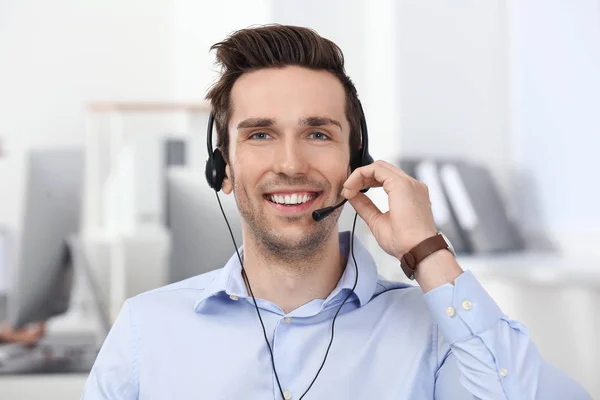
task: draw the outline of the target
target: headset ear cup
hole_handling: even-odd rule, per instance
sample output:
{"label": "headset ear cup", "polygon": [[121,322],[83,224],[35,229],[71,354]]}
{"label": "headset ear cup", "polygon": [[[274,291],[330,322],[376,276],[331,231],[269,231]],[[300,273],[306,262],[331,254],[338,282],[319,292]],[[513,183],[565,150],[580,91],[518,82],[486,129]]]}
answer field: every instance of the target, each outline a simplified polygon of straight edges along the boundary
{"label": "headset ear cup", "polygon": [[220,191],[226,174],[226,163],[222,154],[218,148],[213,151],[212,157],[207,160],[205,169],[205,173],[207,181],[210,187],[217,191]]}
{"label": "headset ear cup", "polygon": [[350,167],[351,165],[351,171],[353,171],[358,168],[372,164],[374,161],[372,157],[369,153],[367,153],[363,155],[361,150],[354,152],[354,153],[351,158]]}
{"label": "headset ear cup", "polygon": [[373,157],[367,152],[364,156],[364,158],[365,159],[361,160],[361,166],[364,166],[372,164],[374,161]]}
{"label": "headset ear cup", "polygon": [[214,189],[213,180],[212,178],[213,174],[213,166],[212,157],[208,157],[210,158],[206,161],[205,168],[205,177],[208,184],[212,189]]}
{"label": "headset ear cup", "polygon": [[352,154],[350,162],[351,172],[362,166],[362,155],[360,151],[356,151]]}

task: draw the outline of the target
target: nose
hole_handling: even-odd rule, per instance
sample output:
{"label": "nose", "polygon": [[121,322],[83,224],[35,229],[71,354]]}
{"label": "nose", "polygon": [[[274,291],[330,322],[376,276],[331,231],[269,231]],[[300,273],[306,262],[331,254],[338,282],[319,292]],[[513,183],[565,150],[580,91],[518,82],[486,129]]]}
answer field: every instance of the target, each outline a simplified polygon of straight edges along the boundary
{"label": "nose", "polygon": [[276,150],[274,166],[274,171],[277,173],[284,174],[288,176],[296,176],[306,174],[309,168],[309,164],[307,159],[307,155],[301,144],[294,139],[281,140],[281,145]]}

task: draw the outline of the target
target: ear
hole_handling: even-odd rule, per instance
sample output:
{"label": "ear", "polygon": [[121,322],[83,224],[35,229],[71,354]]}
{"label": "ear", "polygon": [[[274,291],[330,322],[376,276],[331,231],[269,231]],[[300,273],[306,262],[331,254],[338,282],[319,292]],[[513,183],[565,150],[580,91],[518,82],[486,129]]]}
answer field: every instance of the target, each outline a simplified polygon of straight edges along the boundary
{"label": "ear", "polygon": [[222,191],[227,195],[231,194],[233,190],[233,183],[231,179],[228,177],[232,176],[231,174],[231,170],[229,164],[227,164],[225,168],[225,177],[223,181],[222,187]]}

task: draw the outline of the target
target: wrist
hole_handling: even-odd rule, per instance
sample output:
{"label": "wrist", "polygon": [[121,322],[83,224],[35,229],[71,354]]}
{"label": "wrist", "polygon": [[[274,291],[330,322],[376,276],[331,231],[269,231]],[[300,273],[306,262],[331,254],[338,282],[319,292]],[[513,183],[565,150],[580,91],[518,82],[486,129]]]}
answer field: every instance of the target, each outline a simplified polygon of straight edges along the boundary
{"label": "wrist", "polygon": [[431,290],[447,283],[454,284],[455,279],[462,274],[463,271],[459,265],[451,251],[447,249],[442,249],[430,255],[420,262],[415,273],[415,278],[424,292],[426,293]]}
{"label": "wrist", "polygon": [[419,264],[427,258],[441,250],[445,249],[449,250],[454,256],[454,251],[450,243],[443,233],[437,232],[422,240],[408,251],[398,258],[402,269],[408,278],[412,280],[415,279],[415,271],[419,268]]}

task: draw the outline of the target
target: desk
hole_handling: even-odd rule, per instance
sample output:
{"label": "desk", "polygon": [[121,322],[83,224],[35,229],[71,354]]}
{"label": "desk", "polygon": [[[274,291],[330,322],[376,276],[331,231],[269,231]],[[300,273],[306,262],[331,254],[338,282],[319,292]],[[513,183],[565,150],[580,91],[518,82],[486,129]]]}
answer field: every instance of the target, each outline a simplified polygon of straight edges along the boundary
{"label": "desk", "polygon": [[54,374],[52,375],[28,375],[0,376],[0,399],[5,400],[76,400],[80,399],[87,376],[87,374]]}
{"label": "desk", "polygon": [[[66,374],[58,373],[49,374],[40,373],[36,374],[10,375],[0,375],[0,399],[5,400],[76,400],[80,399],[88,373],[70,373]],[[80,334],[87,344],[90,340],[90,336],[94,337],[97,331],[97,322],[92,318],[86,315],[76,306],[68,313],[52,318],[48,323],[47,337],[43,340],[52,341],[53,336],[55,340],[57,335],[70,334],[77,338]]]}

